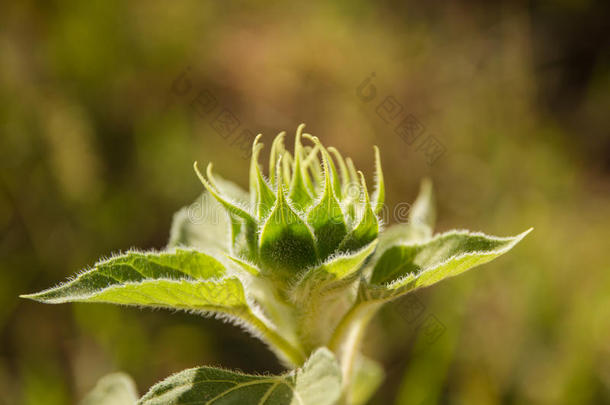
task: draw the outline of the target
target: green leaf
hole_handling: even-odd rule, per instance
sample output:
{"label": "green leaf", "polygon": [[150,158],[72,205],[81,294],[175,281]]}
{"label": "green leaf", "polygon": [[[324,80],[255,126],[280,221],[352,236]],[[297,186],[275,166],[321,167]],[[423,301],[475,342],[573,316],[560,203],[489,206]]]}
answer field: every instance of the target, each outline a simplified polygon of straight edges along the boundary
{"label": "green leaf", "polygon": [[442,280],[462,273],[474,267],[488,262],[510,250],[529,233],[531,229],[514,237],[498,237],[490,236],[480,233],[470,233],[466,231],[452,231],[438,235],[424,243],[400,244],[387,248],[375,264],[371,275],[368,294],[375,298],[392,298],[417,288],[429,286]]}
{"label": "green leaf", "polygon": [[36,294],[26,295],[24,297],[47,303],[82,302],[101,302],[130,305],[175,308],[190,310],[215,311],[235,313],[247,306],[241,282],[236,278],[222,278],[226,271],[224,265],[212,256],[197,251],[179,249],[171,253],[145,253],[131,252],[96,263],[92,269],[78,275],[75,279]]}
{"label": "green leaf", "polygon": [[426,241],[431,238],[426,230],[419,226],[413,226],[412,222],[405,223],[395,224],[389,227],[379,234],[379,239],[378,237],[379,245],[375,256],[379,256],[388,249],[388,248],[398,244],[408,244]]}
{"label": "green leaf", "polygon": [[315,351],[304,365],[302,369],[296,372],[294,395],[294,400],[290,404],[301,405],[331,405],[336,403],[340,396],[341,390],[341,381],[342,377],[339,365],[333,353],[324,347]]}
{"label": "green leaf", "polygon": [[138,396],[134,382],[127,374],[121,373],[113,373],[101,378],[93,389],[80,403],[80,405],[135,405],[138,399]]}
{"label": "green leaf", "polygon": [[288,364],[301,364],[303,356],[299,349],[285,339],[274,327],[258,316],[256,308],[252,308],[247,300],[242,281],[236,277],[226,277],[224,265],[211,256],[197,251],[177,250],[172,253],[142,253],[132,252],[97,263],[92,269],[81,274],[73,280],[36,294],[21,296],[46,303],[87,302],[96,302],[159,308],[178,309],[197,312],[204,314],[214,313],[226,315],[228,319],[253,332],[270,346],[282,360]]}
{"label": "green leaf", "polygon": [[239,218],[233,214],[229,214],[231,226],[231,248],[228,250],[234,255],[243,257],[251,261],[257,261],[258,228],[256,223]]}
{"label": "green leaf", "polygon": [[355,361],[353,381],[350,385],[350,391],[349,396],[351,401],[350,405],[365,405],[379,387],[385,378],[385,374],[382,366],[377,362],[369,358],[362,355],[358,355]]}
{"label": "green leaf", "polygon": [[341,387],[341,373],[334,355],[325,348],[321,348],[310,357],[302,368],[280,376],[266,376],[250,375],[209,367],[200,367],[182,371],[153,386],[147,394],[139,400],[138,405],[216,405],[225,404],[248,405],[334,405],[339,398]]}
{"label": "green leaf", "polygon": [[393,246],[401,244],[410,244],[428,240],[432,235],[435,219],[434,199],[432,187],[432,183],[428,180],[424,180],[421,185],[420,193],[410,209],[408,222],[396,224],[391,226],[380,233],[378,238],[379,244],[372,262],[377,262],[387,249]]}
{"label": "green leaf", "polygon": [[171,227],[168,248],[181,246],[203,248],[216,248],[222,250],[229,249],[229,238],[226,236],[229,229],[229,224],[226,213],[214,199],[210,197],[209,193],[203,193],[194,203],[189,206],[182,208],[174,214]]}
{"label": "green leaf", "polygon": [[237,265],[240,269],[244,270],[251,275],[256,276],[260,274],[260,269],[254,264],[240,258],[235,257],[228,255],[226,255],[229,260],[230,260]]}
{"label": "green leaf", "polygon": [[339,284],[345,284],[345,280],[352,281],[357,277],[366,260],[373,252],[377,244],[377,240],[373,242],[356,252],[342,254],[332,257],[322,264],[307,271],[302,278],[296,285],[292,294],[295,302],[304,303],[314,298],[319,299],[324,292],[332,289],[336,289]]}
{"label": "green leaf", "polygon": [[265,266],[273,271],[275,275],[286,279],[292,276],[294,272],[305,268],[314,264],[317,260],[314,243],[314,236],[306,224],[289,205],[284,195],[282,177],[279,167],[281,162],[281,158],[277,170],[278,189],[276,202],[274,208],[262,227],[259,250],[260,258]]}
{"label": "green leaf", "polygon": [[[182,208],[174,214],[170,233],[169,248],[181,246],[203,248],[207,250],[216,248],[227,252],[230,248],[231,242],[228,236],[230,225],[229,219],[225,209],[208,191],[204,191],[199,198],[190,205]],[[245,202],[249,198],[247,192],[234,183],[217,176],[214,180],[221,192],[235,201]]]}
{"label": "green leaf", "polygon": [[434,227],[436,220],[435,200],[433,190],[432,183],[428,178],[422,181],[419,194],[412,206],[409,213],[409,221],[413,226],[423,230],[427,237],[432,236]]}
{"label": "green leaf", "polygon": [[231,233],[232,237],[231,250],[234,254],[244,256],[251,260],[256,260],[256,247],[258,242],[257,223],[254,217],[249,213],[247,209],[241,206],[242,201],[237,201],[224,195],[218,186],[212,172],[212,163],[208,164],[207,169],[207,179],[203,175],[198,168],[197,162],[194,162],[194,168],[199,179],[206,189],[221,205],[225,209],[229,216]]}

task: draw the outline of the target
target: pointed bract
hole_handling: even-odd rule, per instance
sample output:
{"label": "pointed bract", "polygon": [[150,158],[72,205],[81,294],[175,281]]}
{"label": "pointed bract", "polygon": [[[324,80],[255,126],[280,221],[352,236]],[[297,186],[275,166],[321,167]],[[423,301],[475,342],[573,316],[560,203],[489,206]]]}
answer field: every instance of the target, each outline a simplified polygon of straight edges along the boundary
{"label": "pointed bract", "polygon": [[302,154],[303,154],[301,142],[301,134],[305,124],[301,124],[297,130],[295,141],[294,159],[294,163],[292,171],[292,178],[290,182],[289,194],[289,198],[298,209],[305,211],[313,201],[313,198],[309,191],[308,184],[307,174],[302,165]]}
{"label": "pointed bract", "polygon": [[[323,195],[316,206],[312,208],[308,215],[308,222],[314,231],[316,237],[318,252],[320,259],[324,260],[336,250],[341,242],[345,237],[347,233],[347,228],[341,207],[335,196],[335,190],[332,185],[331,175],[329,168],[329,157],[327,152],[321,146],[324,171],[325,175],[325,183]],[[316,144],[321,145],[316,139]]]}
{"label": "pointed bract", "polygon": [[360,220],[356,228],[351,231],[342,242],[339,248],[340,251],[352,251],[357,250],[376,239],[379,232],[379,221],[372,209],[366,186],[366,183],[362,172],[358,172],[360,177],[361,191],[363,193],[364,203],[361,209],[362,212]]}
{"label": "pointed bract", "polygon": [[375,155],[375,178],[376,184],[375,191],[373,195],[373,210],[376,215],[379,215],[382,211],[385,200],[385,187],[382,169],[379,149],[375,145],[374,149]]}
{"label": "pointed bract", "polygon": [[279,163],[276,174],[278,185],[276,203],[261,230],[259,247],[260,259],[266,269],[273,271],[278,278],[288,280],[290,276],[312,265],[318,260],[315,248],[313,234],[306,224],[289,205],[285,197],[281,171]]}
{"label": "pointed bract", "polygon": [[263,177],[258,162],[258,156],[264,145],[257,143],[261,136],[259,133],[254,142],[253,147],[250,174],[250,185],[251,193],[253,193],[252,200],[255,205],[256,214],[259,219],[266,217],[271,210],[275,202],[275,196],[271,188]]}

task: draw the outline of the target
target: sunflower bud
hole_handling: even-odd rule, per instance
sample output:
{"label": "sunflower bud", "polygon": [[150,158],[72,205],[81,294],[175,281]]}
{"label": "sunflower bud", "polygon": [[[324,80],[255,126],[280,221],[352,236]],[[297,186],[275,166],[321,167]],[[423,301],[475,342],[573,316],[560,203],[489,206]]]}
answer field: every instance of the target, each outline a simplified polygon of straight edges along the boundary
{"label": "sunflower bud", "polygon": [[[268,179],[264,176],[258,161],[263,145],[259,142],[261,134],[255,140],[252,147],[252,159],[250,169],[250,201],[234,201],[215,184],[211,163],[205,176],[194,166],[206,190],[225,208],[231,223],[231,255],[250,271],[288,282],[292,281],[305,270],[319,265],[330,257],[357,251],[377,239],[380,226],[379,214],[384,202],[384,188],[378,148],[375,148],[376,188],[371,199],[362,172],[356,170],[350,158],[346,159],[334,148],[325,148],[318,138],[303,133],[304,123],[297,128],[294,150],[292,154],[284,148],[284,133],[280,133],[275,139],[271,147]],[[309,145],[303,146],[303,140],[308,140]]]}

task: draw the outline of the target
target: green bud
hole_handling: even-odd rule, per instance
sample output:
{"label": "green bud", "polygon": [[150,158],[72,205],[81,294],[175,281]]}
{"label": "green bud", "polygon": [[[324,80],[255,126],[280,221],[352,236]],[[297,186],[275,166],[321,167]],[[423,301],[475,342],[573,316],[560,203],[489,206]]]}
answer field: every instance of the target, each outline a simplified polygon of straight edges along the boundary
{"label": "green bud", "polygon": [[[332,257],[357,251],[376,240],[380,226],[379,214],[384,202],[384,189],[379,152],[375,147],[376,186],[372,202],[362,173],[356,170],[350,158],[346,159],[334,148],[325,148],[319,139],[303,132],[305,125],[301,124],[296,131],[294,153],[287,152],[283,142],[285,133],[278,134],[271,147],[268,180],[264,176],[258,161],[263,145],[259,142],[261,135],[257,136],[252,147],[252,159],[250,167],[250,202],[233,201],[215,184],[210,164],[205,177],[195,168],[204,186],[229,214],[231,226],[232,255],[238,260],[245,260],[256,272],[291,284],[306,270],[320,265]],[[309,141],[311,145],[302,145],[303,140]]]}

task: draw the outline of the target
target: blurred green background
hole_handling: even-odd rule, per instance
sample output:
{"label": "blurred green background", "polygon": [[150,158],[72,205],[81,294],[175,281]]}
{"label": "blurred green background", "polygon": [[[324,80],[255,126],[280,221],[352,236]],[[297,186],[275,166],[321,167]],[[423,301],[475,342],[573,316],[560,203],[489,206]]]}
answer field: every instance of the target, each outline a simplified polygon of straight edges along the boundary
{"label": "blurred green background", "polygon": [[[608,1],[475,2],[355,1],[284,3],[181,1],[23,1],[0,4],[0,404],[74,404],[103,374],[121,369],[133,375],[142,394],[154,382],[184,368],[208,364],[259,372],[279,372],[282,368],[262,344],[232,326],[191,315],[89,304],[52,306],[17,299],[18,294],[48,288],[105,255],[130,248],[162,248],[167,241],[172,213],[195,199],[202,189],[191,169],[193,160],[215,162],[216,172],[245,186],[249,161],[243,157],[247,134],[262,132],[267,144],[279,130],[293,131],[304,121],[308,131],[352,157],[366,173],[372,173],[374,143],[381,148],[390,208],[414,199],[421,177],[433,178],[439,202],[439,231],[462,227],[499,235],[514,235],[534,225],[535,231],[510,253],[481,269],[417,294],[423,319],[436,319],[442,331],[431,337],[420,320],[409,319],[391,306],[381,313],[368,336],[367,352],[385,363],[388,376],[372,404],[610,404],[610,48],[606,23],[610,18]],[[394,130],[405,116],[415,117],[421,135],[411,145]],[[370,102],[356,89],[370,77],[377,93]],[[432,159],[420,143],[433,138],[444,153]],[[388,101],[393,103],[402,115],[388,120]],[[232,120],[231,134],[217,125],[226,117]]]}

